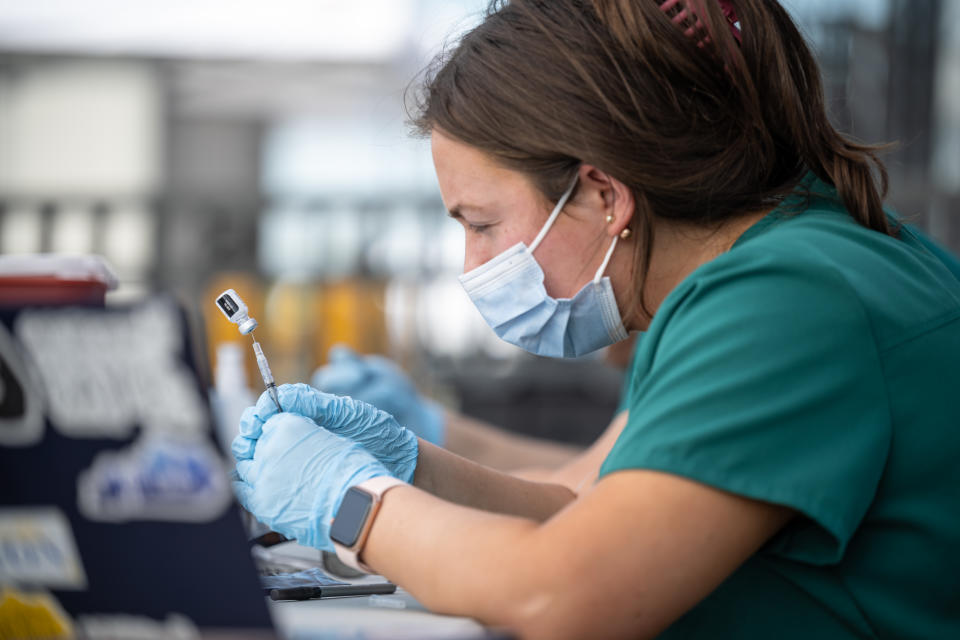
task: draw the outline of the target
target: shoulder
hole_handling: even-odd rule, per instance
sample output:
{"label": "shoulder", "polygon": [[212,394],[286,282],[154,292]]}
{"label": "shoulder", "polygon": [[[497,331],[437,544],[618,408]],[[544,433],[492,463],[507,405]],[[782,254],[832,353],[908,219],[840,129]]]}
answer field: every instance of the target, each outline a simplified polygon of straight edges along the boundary
{"label": "shoulder", "polygon": [[682,282],[664,301],[656,313],[648,333],[665,339],[678,332],[696,332],[749,330],[753,337],[768,331],[784,337],[828,329],[861,332],[869,328],[869,320],[856,289],[850,282],[842,266],[822,255],[822,243],[828,235],[812,230],[777,238],[775,233],[730,251],[698,269]]}

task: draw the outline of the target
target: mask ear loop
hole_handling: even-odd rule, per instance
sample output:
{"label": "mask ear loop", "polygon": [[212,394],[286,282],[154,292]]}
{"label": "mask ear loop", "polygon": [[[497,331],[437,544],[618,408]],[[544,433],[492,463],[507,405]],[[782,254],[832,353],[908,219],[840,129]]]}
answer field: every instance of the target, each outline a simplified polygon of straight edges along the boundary
{"label": "mask ear loop", "polygon": [[599,283],[606,269],[616,247],[619,236],[614,235],[613,240],[607,252],[603,261],[595,275],[593,282],[595,283]]}
{"label": "mask ear loop", "polygon": [[564,193],[558,202],[542,228],[529,247],[529,252],[532,254],[542,241],[546,234],[552,226],[564,206],[571,195],[577,183],[578,177],[577,173]]}

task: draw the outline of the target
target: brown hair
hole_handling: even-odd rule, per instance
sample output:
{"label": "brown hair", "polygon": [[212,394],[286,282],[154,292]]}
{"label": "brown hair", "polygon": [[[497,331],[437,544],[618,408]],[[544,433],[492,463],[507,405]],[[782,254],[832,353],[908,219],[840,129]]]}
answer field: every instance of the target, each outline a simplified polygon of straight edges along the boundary
{"label": "brown hair", "polygon": [[[412,121],[416,131],[427,136],[434,128],[483,151],[505,166],[525,173],[548,199],[557,200],[580,162],[592,164],[625,184],[634,193],[636,208],[631,225],[636,241],[634,272],[639,285],[630,312],[643,305],[642,289],[653,242],[653,217],[707,225],[771,207],[793,189],[808,170],[836,188],[838,196],[854,218],[868,228],[894,235],[882,208],[888,179],[875,147],[855,143],[837,132],[828,121],[818,67],[807,45],[786,11],[774,0],[737,0],[722,7],[714,0],[662,3],[655,0],[494,0],[481,24],[464,35],[450,55],[441,55],[433,62],[421,87]],[[732,7],[739,17],[739,43],[723,11]]]}

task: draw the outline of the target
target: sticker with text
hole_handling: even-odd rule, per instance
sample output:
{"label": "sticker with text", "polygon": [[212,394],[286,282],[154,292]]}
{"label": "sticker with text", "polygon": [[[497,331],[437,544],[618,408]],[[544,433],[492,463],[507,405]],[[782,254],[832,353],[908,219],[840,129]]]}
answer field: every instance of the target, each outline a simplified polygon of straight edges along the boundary
{"label": "sticker with text", "polygon": [[36,309],[24,311],[15,320],[15,334],[30,354],[35,363],[46,398],[50,418],[55,428],[70,437],[96,437],[127,438],[137,424],[146,429],[178,434],[196,434],[209,428],[206,403],[197,386],[195,376],[182,358],[183,322],[172,304],[156,301],[125,313],[91,309]]}
{"label": "sticker with text", "polygon": [[141,520],[204,522],[214,520],[223,514],[232,501],[228,477],[218,454],[210,442],[177,440],[147,434],[128,448],[98,454],[90,468],[80,473],[77,486],[79,511],[86,517],[95,521],[118,522]]}
{"label": "sticker with text", "polygon": [[87,579],[68,519],[62,511],[53,507],[0,507],[0,583],[24,586],[38,586],[68,590],[81,590],[87,587]]}
{"label": "sticker with text", "polygon": [[25,640],[42,638],[47,640],[74,637],[73,628],[69,618],[52,595],[45,592],[27,592],[0,586],[0,639],[5,640],[11,639]]}
{"label": "sticker with text", "polygon": [[40,395],[37,391],[37,376],[30,374],[27,364],[16,344],[3,325],[0,325],[0,445],[15,446],[29,446],[39,441],[43,435],[44,421]]}

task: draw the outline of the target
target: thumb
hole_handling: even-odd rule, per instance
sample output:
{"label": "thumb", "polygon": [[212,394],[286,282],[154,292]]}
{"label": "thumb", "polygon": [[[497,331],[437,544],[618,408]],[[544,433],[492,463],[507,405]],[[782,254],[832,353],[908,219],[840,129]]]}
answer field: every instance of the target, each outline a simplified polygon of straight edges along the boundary
{"label": "thumb", "polygon": [[[285,413],[290,413],[313,418],[323,406],[322,392],[311,386],[303,383],[284,384],[277,387],[279,401]],[[264,422],[280,415],[275,409],[270,416],[264,418]]]}

